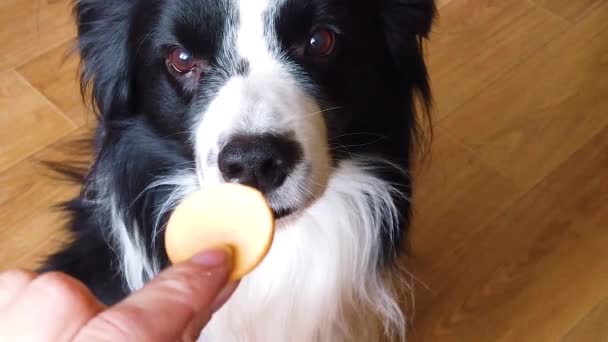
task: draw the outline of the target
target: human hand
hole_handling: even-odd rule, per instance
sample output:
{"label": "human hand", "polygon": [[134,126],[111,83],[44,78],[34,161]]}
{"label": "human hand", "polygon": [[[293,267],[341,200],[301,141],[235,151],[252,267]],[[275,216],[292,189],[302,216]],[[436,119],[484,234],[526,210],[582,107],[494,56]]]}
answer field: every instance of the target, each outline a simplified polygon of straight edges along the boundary
{"label": "human hand", "polygon": [[221,307],[233,293],[237,284],[228,284],[228,277],[231,270],[231,254],[220,250],[199,254],[188,261],[168,268],[143,288],[115,305],[107,307],[100,303],[86,287],[75,279],[59,273],[49,273],[41,275],[21,270],[12,270],[0,274],[0,341],[43,341],[47,342],[78,341],[94,342],[99,341],[195,341],[215,311]]}

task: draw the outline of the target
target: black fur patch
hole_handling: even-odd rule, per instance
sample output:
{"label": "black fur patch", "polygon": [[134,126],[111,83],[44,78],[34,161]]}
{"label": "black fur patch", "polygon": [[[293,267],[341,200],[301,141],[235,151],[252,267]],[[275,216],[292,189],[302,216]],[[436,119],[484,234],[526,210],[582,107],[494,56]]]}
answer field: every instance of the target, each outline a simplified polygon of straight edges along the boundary
{"label": "black fur patch", "polygon": [[[114,246],[107,245],[109,218],[105,194],[110,193],[115,199],[126,222],[135,222],[151,256],[166,265],[167,260],[162,239],[155,239],[151,231],[155,208],[164,203],[172,190],[169,186],[151,191],[144,191],[154,180],[177,171],[194,167],[194,149],[187,135],[192,128],[192,115],[201,112],[231,75],[247,75],[250,64],[238,56],[227,32],[238,25],[238,10],[232,0],[199,0],[78,0],[75,7],[78,30],[78,45],[82,60],[82,88],[90,87],[100,120],[96,141],[96,159],[85,180],[82,195],[68,205],[76,239],[61,252],[50,257],[40,271],[60,270],[79,278],[109,305],[126,295],[125,286],[117,275],[118,269]],[[418,125],[413,103],[418,97],[426,108],[430,107],[431,97],[421,40],[428,35],[435,12],[433,0],[287,0],[276,18],[270,18],[267,30],[274,30],[279,39],[278,53],[294,66],[303,85],[309,84],[318,102],[322,104],[334,160],[339,161],[355,155],[371,155],[383,158],[403,167],[404,172],[386,168],[377,170],[377,175],[403,191],[405,197],[394,198],[400,213],[400,228],[384,236],[383,262],[390,262],[405,240],[410,216],[410,205],[406,198],[411,196],[412,186],[408,173]],[[182,46],[209,63],[210,70],[188,91],[167,72],[165,58],[167,49],[176,45]],[[318,25],[329,25],[339,30],[338,53],[321,63],[303,59],[292,49]],[[95,188],[103,183],[104,189]]]}

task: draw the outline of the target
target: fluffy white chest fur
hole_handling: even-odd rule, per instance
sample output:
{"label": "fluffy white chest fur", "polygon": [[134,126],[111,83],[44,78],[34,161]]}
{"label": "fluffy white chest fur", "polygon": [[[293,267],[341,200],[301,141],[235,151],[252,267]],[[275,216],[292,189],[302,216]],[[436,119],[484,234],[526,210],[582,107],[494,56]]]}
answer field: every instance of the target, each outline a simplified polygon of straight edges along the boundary
{"label": "fluffy white chest fur", "polygon": [[[402,279],[398,274],[387,274],[379,265],[382,229],[397,229],[397,211],[392,198],[399,195],[394,187],[372,174],[373,168],[378,166],[377,162],[372,166],[364,160],[354,161],[343,161],[334,171],[322,196],[310,207],[295,217],[290,217],[279,223],[273,244],[267,256],[257,269],[242,280],[235,294],[214,316],[201,335],[200,342],[229,342],[233,341],[262,342],[287,341],[300,342],[381,341],[389,334],[394,340],[403,341],[405,334],[405,317],[399,305],[396,286],[403,287],[406,283],[394,284]],[[114,238],[120,246],[122,268],[125,279],[131,290],[137,290],[161,271],[157,261],[146,257],[146,250],[138,237],[133,239],[126,232],[125,222],[115,214],[112,225]],[[162,180],[152,186],[171,184],[177,186],[174,194],[159,211],[159,215],[173,207],[189,192],[196,190],[195,176],[183,176]],[[389,272],[397,272],[398,267],[390,268]]]}
{"label": "fluffy white chest fur", "polygon": [[394,188],[371,175],[363,164],[349,162],[340,166],[335,172],[323,197],[303,214],[289,222],[280,225],[270,252],[259,268],[243,280],[235,294],[215,316],[202,333],[200,342],[259,341],[333,341],[380,341],[382,335],[388,332],[402,339],[405,328],[405,320],[392,291],[383,278],[377,262],[380,250],[380,218],[394,218],[396,213],[390,195]]}

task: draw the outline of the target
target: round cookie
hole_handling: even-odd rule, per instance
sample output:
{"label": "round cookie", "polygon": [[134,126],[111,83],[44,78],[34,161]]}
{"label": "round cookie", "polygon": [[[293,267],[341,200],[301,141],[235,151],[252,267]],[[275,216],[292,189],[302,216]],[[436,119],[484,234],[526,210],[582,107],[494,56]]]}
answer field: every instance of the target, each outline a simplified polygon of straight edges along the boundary
{"label": "round cookie", "polygon": [[226,247],[231,249],[233,256],[233,270],[230,276],[231,281],[237,280],[253,270],[262,260],[269,251],[274,235],[274,219],[272,211],[263,195],[255,189],[242,185],[229,183],[210,187],[190,195],[175,209],[169,220],[165,233],[165,245],[169,258],[173,264],[187,260],[203,250]]}

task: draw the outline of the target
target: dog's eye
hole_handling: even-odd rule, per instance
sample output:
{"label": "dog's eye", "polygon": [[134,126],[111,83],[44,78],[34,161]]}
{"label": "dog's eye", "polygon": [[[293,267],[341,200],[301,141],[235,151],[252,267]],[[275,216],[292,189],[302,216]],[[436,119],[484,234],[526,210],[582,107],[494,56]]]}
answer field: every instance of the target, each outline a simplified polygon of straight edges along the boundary
{"label": "dog's eye", "polygon": [[181,74],[185,74],[192,71],[198,67],[197,61],[193,55],[189,52],[183,48],[175,48],[169,52],[167,59],[169,66],[173,68],[173,70]]}
{"label": "dog's eye", "polygon": [[321,28],[314,31],[313,32],[308,43],[306,51],[308,55],[316,57],[324,57],[330,55],[334,50],[336,39],[335,33],[331,30],[327,28]]}

